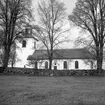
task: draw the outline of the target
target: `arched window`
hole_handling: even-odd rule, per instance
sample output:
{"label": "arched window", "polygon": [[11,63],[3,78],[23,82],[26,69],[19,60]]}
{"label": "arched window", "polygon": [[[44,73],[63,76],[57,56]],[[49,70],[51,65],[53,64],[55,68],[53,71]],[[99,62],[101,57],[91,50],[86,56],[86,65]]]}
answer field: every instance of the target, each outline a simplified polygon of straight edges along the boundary
{"label": "arched window", "polygon": [[26,47],[26,40],[23,40],[22,45],[22,47]]}
{"label": "arched window", "polygon": [[34,49],[36,49],[36,42],[34,42]]}
{"label": "arched window", "polygon": [[35,61],[35,69],[38,69],[38,63],[39,62]]}
{"label": "arched window", "polygon": [[79,64],[78,61],[75,61],[75,69],[78,69],[79,68]]}
{"label": "arched window", "polygon": [[91,69],[93,69],[93,61],[91,61]]}
{"label": "arched window", "polygon": [[48,69],[48,62],[46,60],[45,65],[45,69]]}
{"label": "arched window", "polygon": [[67,69],[67,61],[64,61],[64,69]]}

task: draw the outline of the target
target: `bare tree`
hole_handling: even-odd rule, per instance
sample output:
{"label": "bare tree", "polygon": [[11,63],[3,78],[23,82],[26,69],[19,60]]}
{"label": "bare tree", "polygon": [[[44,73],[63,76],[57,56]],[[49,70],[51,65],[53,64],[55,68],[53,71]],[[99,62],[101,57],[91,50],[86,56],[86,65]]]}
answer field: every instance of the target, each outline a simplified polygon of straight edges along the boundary
{"label": "bare tree", "polygon": [[75,48],[79,47],[83,47],[87,50],[95,57],[96,57],[96,47],[95,47],[93,39],[88,36],[86,37],[82,36],[78,36],[80,37],[77,37],[74,43],[74,47],[77,47]]}
{"label": "bare tree", "polygon": [[21,36],[23,32],[25,26],[28,25],[29,18],[30,16],[30,20],[32,16],[31,11],[31,9],[29,4],[29,0],[0,0],[0,40],[2,41],[1,45],[2,44],[4,51],[4,56],[3,65],[4,69],[6,69],[8,65],[9,58],[12,44],[16,42],[14,41],[17,40],[20,34]]}
{"label": "bare tree", "polygon": [[65,36],[64,33],[68,31],[69,30],[65,30],[63,29],[64,23],[64,19],[66,15],[66,9],[64,3],[60,2],[59,2],[56,0],[50,0],[46,1],[41,1],[38,6],[39,22],[40,26],[35,26],[35,30],[36,30],[38,34],[37,35],[38,39],[42,42],[44,46],[47,50],[47,55],[49,59],[49,69],[52,69],[52,65],[53,55],[54,49],[58,47],[58,45],[68,40]]}
{"label": "bare tree", "polygon": [[102,69],[103,55],[103,50],[105,39],[105,0],[78,0],[76,4],[76,6],[72,14],[70,15],[69,16],[69,20],[74,23],[74,25],[79,27],[83,30],[88,32],[91,36],[93,40],[95,47],[96,54],[97,64],[97,69],[100,73]]}

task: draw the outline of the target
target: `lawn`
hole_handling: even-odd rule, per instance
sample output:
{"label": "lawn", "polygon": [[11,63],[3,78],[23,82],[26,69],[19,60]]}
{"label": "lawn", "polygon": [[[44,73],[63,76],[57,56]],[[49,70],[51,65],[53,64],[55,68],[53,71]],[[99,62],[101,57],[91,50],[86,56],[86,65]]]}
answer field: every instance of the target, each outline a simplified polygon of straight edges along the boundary
{"label": "lawn", "polygon": [[105,105],[105,77],[43,77],[25,76],[0,76],[0,105]]}

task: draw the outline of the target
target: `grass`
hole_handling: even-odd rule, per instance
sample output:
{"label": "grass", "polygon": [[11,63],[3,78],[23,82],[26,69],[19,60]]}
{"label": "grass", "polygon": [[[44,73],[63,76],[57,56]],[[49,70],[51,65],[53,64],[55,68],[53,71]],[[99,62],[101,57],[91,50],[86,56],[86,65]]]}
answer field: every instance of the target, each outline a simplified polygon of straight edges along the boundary
{"label": "grass", "polygon": [[105,105],[105,77],[43,77],[25,76],[0,76],[0,105]]}

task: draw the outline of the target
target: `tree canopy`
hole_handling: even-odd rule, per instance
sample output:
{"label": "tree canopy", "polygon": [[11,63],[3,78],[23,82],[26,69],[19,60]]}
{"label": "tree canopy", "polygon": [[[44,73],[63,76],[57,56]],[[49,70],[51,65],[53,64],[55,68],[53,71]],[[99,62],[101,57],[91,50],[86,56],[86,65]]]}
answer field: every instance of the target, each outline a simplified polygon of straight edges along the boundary
{"label": "tree canopy", "polygon": [[38,5],[38,10],[39,20],[39,24],[36,28],[36,25],[35,27],[37,34],[38,39],[41,41],[47,50],[48,55],[47,55],[49,58],[50,64],[49,68],[51,69],[52,62],[53,56],[53,51],[54,51],[53,49],[57,48],[58,45],[66,41],[67,41],[67,37],[66,39],[63,33],[67,32],[67,30],[65,30],[62,28],[64,24],[64,19],[66,15],[66,10],[65,6],[63,2],[60,2],[56,0],[48,0],[46,1],[41,1]]}
{"label": "tree canopy", "polygon": [[103,53],[103,49],[105,41],[105,0],[78,0],[72,14],[70,16],[69,14],[69,19],[74,25],[79,27],[83,30],[88,32],[91,35],[94,42],[95,43],[97,64],[97,69],[102,69]]}
{"label": "tree canopy", "polygon": [[23,33],[25,28],[29,23],[30,19],[32,19],[32,14],[31,9],[29,3],[31,1],[27,0],[0,0],[0,45],[3,46],[4,54],[4,63],[3,61],[4,65],[3,63],[4,68],[6,68],[8,64],[11,48],[12,44],[15,43],[15,40],[18,39],[21,34],[22,36],[22,32]]}

